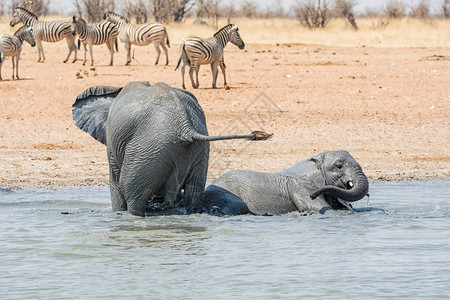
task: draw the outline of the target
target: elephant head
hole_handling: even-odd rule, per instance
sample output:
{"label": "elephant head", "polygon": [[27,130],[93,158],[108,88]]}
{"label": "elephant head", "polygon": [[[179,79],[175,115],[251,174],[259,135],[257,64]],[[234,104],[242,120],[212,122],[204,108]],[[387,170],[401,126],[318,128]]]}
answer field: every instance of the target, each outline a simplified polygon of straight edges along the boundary
{"label": "elephant head", "polygon": [[311,194],[310,198],[314,199],[320,195],[330,196],[350,202],[356,201],[361,199],[368,194],[369,183],[367,178],[363,172],[361,167],[357,161],[346,151],[340,150],[342,151],[334,151],[326,152],[310,158],[320,172],[325,182],[325,185],[319,188]]}

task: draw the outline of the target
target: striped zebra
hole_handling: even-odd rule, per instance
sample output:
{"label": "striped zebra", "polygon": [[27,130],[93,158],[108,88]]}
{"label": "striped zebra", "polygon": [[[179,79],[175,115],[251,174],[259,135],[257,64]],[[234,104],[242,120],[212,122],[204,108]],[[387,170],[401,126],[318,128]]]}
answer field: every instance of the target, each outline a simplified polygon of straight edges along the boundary
{"label": "striped zebra", "polygon": [[[239,34],[238,25],[228,24],[215,33],[213,36],[205,39],[197,37],[190,37],[182,41],[179,48],[180,56],[175,71],[182,64],[181,70],[182,78],[182,86],[185,90],[184,74],[185,66],[190,65],[189,73],[192,85],[196,89],[199,85],[198,76],[200,65],[205,64],[210,64],[212,72],[212,87],[216,89],[216,83],[218,72],[218,66],[220,65],[224,78],[224,89],[230,89],[226,83],[225,64],[224,62],[223,49],[229,41],[239,47],[239,49],[244,49],[244,43]],[[193,74],[195,70],[196,76],[196,84],[194,81]]]}
{"label": "striped zebra", "polygon": [[130,51],[131,53],[131,45],[146,46],[152,42],[157,52],[157,58],[155,64],[156,66],[159,61],[161,53],[160,46],[161,46],[165,53],[166,57],[166,66],[169,62],[167,45],[170,49],[170,44],[167,32],[165,26],[159,23],[147,24],[130,24],[126,18],[113,12],[108,12],[104,14],[104,19],[114,23],[118,26],[120,39],[123,43],[126,50],[127,58],[126,65],[130,65],[131,61]]}
{"label": "striped zebra", "polygon": [[84,60],[83,65],[85,65],[86,61],[87,46],[89,46],[89,50],[91,58],[91,67],[94,63],[93,56],[93,45],[97,45],[106,44],[109,50],[111,55],[110,66],[114,65],[113,64],[114,48],[114,43],[116,46],[116,52],[117,50],[117,43],[118,29],[116,25],[110,22],[106,21],[98,23],[91,24],[87,24],[81,17],[73,16],[72,19],[72,33],[75,35],[77,32],[79,35],[79,47],[80,45],[80,39],[83,44],[84,48]]}
{"label": "striped zebra", "polygon": [[[19,79],[18,72],[20,55],[22,50],[22,45],[24,40],[31,44],[33,48],[36,44],[34,37],[33,39],[32,29],[25,25],[15,32],[13,36],[5,34],[0,34],[0,80],[2,80],[1,73],[1,68],[6,56],[11,56],[13,68],[12,75],[13,80],[14,78],[14,67],[16,71],[16,79]],[[16,58],[16,62],[14,62],[14,58]]]}
{"label": "striped zebra", "polygon": [[69,50],[69,53],[63,63],[67,62],[72,52],[74,51],[74,57],[73,64],[77,58],[77,49],[74,42],[75,38],[71,32],[71,23],[68,21],[39,21],[37,16],[26,9],[21,7],[16,7],[13,12],[13,16],[10,25],[13,26],[20,22],[32,28],[34,37],[38,48],[39,57],[38,62],[45,62],[45,57],[42,45],[42,41],[49,42],[57,42],[65,38],[67,42]]}

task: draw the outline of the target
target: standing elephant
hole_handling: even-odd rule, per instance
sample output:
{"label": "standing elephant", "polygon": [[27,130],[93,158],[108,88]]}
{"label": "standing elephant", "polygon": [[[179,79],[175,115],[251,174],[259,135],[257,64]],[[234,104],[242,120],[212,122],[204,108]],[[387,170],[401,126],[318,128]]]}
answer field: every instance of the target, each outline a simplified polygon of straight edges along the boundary
{"label": "standing elephant", "polygon": [[300,162],[286,170],[273,174],[244,170],[236,170],[228,172],[218,178],[206,188],[203,203],[206,210],[215,211],[221,214],[240,214],[251,213],[259,215],[272,215],[288,213],[293,211],[306,212],[323,212],[329,209],[351,208],[350,202],[362,199],[368,192],[369,183],[358,162],[346,151],[330,151],[311,157]]}
{"label": "standing elephant", "polygon": [[201,210],[203,192],[205,187],[209,155],[209,141],[229,139],[240,139],[261,140],[271,136],[261,132],[254,132],[248,135],[208,136],[204,113],[194,95],[184,90],[173,88],[164,83],[157,83],[152,86],[145,82],[131,82],[122,87],[98,86],[90,87],[78,96],[73,106],[73,118],[76,125],[107,146],[107,155],[109,163],[110,190],[113,211],[127,211],[134,215],[144,216],[147,203],[154,195],[161,196],[169,207],[175,206],[179,195],[184,189],[184,206],[189,214]]}

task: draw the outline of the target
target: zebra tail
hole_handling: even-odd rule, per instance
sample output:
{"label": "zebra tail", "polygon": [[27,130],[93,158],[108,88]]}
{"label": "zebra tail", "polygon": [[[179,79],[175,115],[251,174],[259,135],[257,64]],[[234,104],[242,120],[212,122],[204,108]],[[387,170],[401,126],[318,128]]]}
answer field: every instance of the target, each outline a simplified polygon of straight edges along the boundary
{"label": "zebra tail", "polygon": [[118,42],[116,37],[115,42],[116,53],[117,51],[118,53]]}
{"label": "zebra tail", "polygon": [[167,29],[164,29],[166,38],[166,43],[169,48],[170,48],[170,44],[168,34],[166,30]]}
{"label": "zebra tail", "polygon": [[184,41],[183,41],[181,46],[180,47],[180,56],[175,69],[176,70],[178,69],[181,63],[183,56],[184,55],[185,55],[187,60],[187,64],[190,66],[191,63],[190,62],[186,52],[185,47]]}
{"label": "zebra tail", "polygon": [[79,37],[78,39],[78,44],[77,47],[79,51],[80,49],[80,47],[81,43]]}

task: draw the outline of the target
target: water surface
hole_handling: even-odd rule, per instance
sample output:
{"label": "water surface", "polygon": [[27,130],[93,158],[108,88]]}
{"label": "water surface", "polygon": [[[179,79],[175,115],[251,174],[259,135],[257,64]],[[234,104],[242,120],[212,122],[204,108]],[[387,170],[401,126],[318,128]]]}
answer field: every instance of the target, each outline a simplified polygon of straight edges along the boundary
{"label": "water surface", "polygon": [[389,299],[406,298],[441,299],[450,296],[450,181],[434,181],[430,182],[372,183],[370,203],[364,200],[354,203],[359,213],[329,211],[323,215],[246,216],[218,217],[204,215],[151,217],[141,218],[111,212],[108,188],[85,188],[49,190],[23,190],[15,192],[0,191],[0,242],[0,298],[9,299],[285,299],[309,298],[314,299]]}

